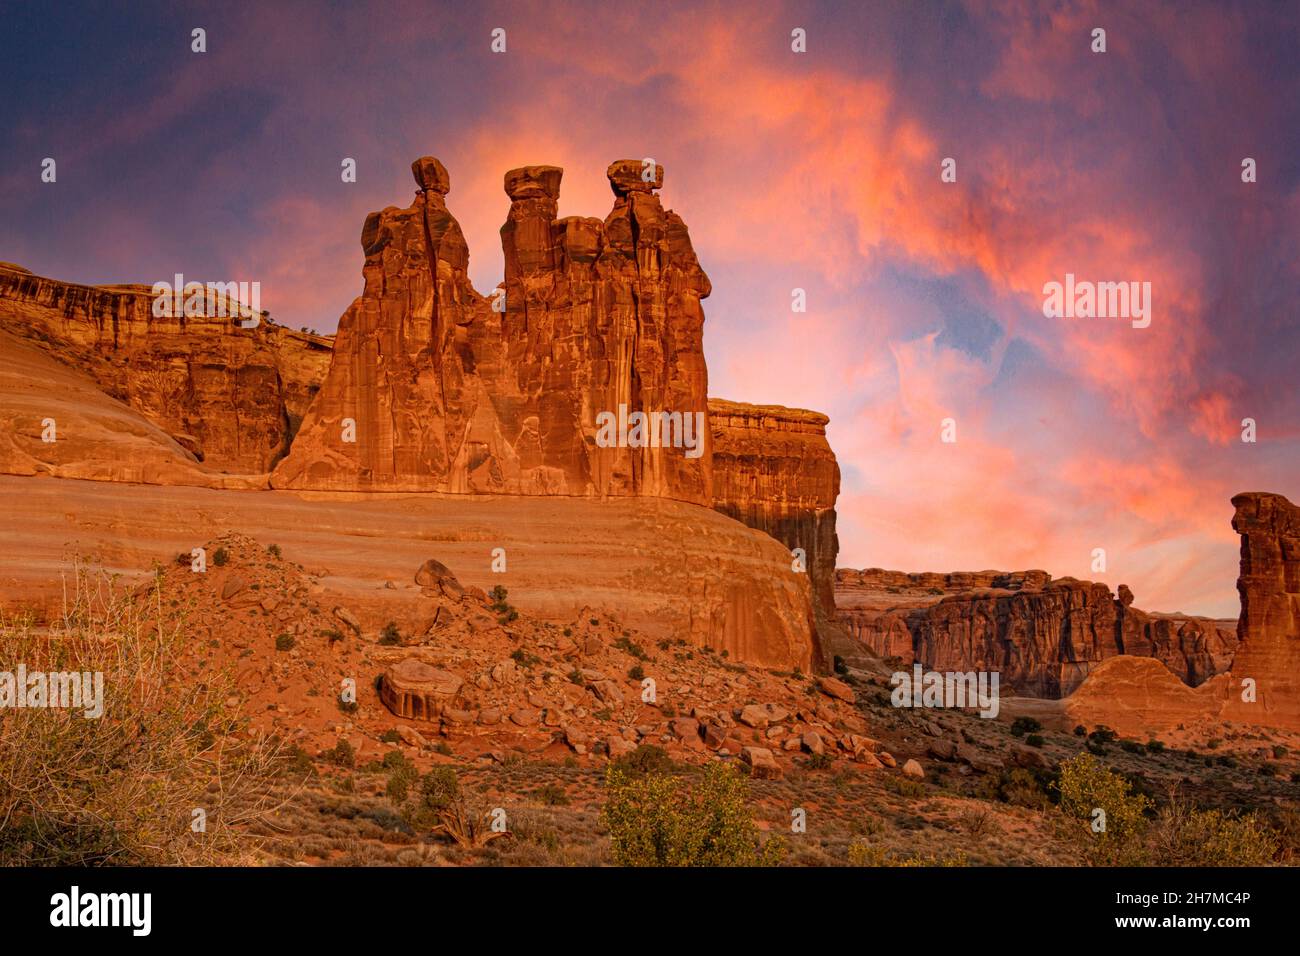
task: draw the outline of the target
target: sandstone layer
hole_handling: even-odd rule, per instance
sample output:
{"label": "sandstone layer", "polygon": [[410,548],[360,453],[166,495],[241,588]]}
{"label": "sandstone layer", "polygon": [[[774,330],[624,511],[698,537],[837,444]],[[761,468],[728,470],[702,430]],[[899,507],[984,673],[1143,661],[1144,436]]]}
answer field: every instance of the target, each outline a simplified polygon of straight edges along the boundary
{"label": "sandstone layer", "polygon": [[[502,234],[506,273],[502,288],[487,298],[474,291],[467,274],[469,252],[459,225],[447,206],[450,178],[440,162],[428,156],[412,164],[418,191],[411,205],[370,214],[362,230],[364,291],[341,318],[330,369],[290,453],[276,468],[271,483],[279,488],[587,496],[658,496],[711,505],[711,462],[701,300],[711,292],[680,216],[664,209],[654,192],[662,183],[662,168],[643,180],[639,161],[617,161],[607,171],[616,202],[606,219],[556,218],[562,169],[545,165],[509,170],[504,185],[512,204]],[[642,433],[646,447],[601,442],[600,415],[629,416],[636,412],[674,415],[678,428],[693,427],[698,454]]]}
{"label": "sandstone layer", "polygon": [[1100,662],[1117,655],[1146,656],[1158,660],[1190,687],[1228,669],[1238,642],[1232,628],[1204,618],[1151,614],[1131,607],[1132,593],[1121,584],[1118,598],[1104,584],[1065,578],[1054,580],[1042,570],[906,574],[892,571],[839,569],[835,580],[840,623],[853,637],[883,657],[898,658],[904,667],[918,660],[928,669],[1000,671],[1003,686],[1021,695],[1054,698],[1071,694]]}
{"label": "sandstone layer", "polygon": [[108,395],[135,410],[193,453],[210,470],[264,474],[284,454],[321,378],[330,352],[327,339],[282,328],[263,318],[255,328],[243,328],[238,318],[176,315],[156,316],[150,285],[85,286],[48,279],[9,264],[0,264],[0,330],[34,341],[65,364],[89,376]]}
{"label": "sandstone layer", "polygon": [[327,597],[349,608],[363,628],[376,632],[389,620],[415,614],[431,589],[416,583],[413,574],[434,552],[461,583],[488,591],[499,585],[508,589],[510,603],[544,620],[569,622],[583,613],[614,614],[652,640],[679,640],[761,666],[811,673],[814,652],[812,595],[807,575],[790,573],[787,550],[772,538],[703,507],[653,497],[609,500],[463,495],[361,495],[221,490],[0,476],[0,493],[9,503],[5,524],[0,525],[0,602],[46,614],[58,609],[64,575],[73,559],[146,581],[155,562],[166,563],[232,528],[296,554],[314,571]]}

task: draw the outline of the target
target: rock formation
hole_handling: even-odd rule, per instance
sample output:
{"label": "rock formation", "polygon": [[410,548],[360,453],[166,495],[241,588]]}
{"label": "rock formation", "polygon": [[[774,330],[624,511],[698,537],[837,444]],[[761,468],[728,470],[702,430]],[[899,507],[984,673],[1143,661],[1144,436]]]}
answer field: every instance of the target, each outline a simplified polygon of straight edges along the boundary
{"label": "rock formation", "polygon": [[[1228,699],[1232,716],[1258,724],[1300,727],[1300,515],[1300,509],[1281,495],[1265,493],[1242,493],[1231,499],[1236,510],[1232,527],[1242,536],[1240,573],[1237,586],[1241,599],[1239,626],[1240,645],[1232,666],[1233,689]],[[1250,679],[1255,682],[1255,701],[1242,700],[1242,681]]]}
{"label": "rock formation", "polygon": [[824,432],[829,419],[820,413],[777,406],[744,404],[711,398],[709,404],[713,441],[713,505],[716,510],[775,537],[792,549],[802,549],[820,608],[831,619],[835,613],[835,560],[838,548],[834,506],[839,491],[840,471]]}
{"label": "rock formation", "polygon": [[202,461],[209,470],[250,473],[267,472],[288,447],[295,428],[306,411],[329,356],[328,341],[309,334],[290,331],[263,318],[255,328],[245,328],[233,317],[155,316],[152,288],[144,285],[86,286],[50,280],[9,264],[0,264],[0,330],[37,342],[61,361],[90,376],[106,394],[138,411]]}
{"label": "rock formation", "polygon": [[1071,694],[1099,662],[1123,654],[1156,658],[1191,687],[1228,668],[1238,641],[1232,630],[1204,618],[1150,614],[1129,606],[1133,595],[1124,585],[1117,600],[1106,585],[1067,578],[1054,580],[1044,571],[1007,572],[996,571],[910,574],[872,569],[837,571],[836,590],[840,622],[851,635],[882,656],[899,658],[903,667],[919,660],[926,668],[942,671],[999,670],[1003,686],[1021,695],[1054,698]]}
{"label": "rock formation", "polygon": [[[362,230],[365,289],[341,319],[330,371],[292,449],[271,477],[275,487],[345,490],[427,491],[591,496],[648,495],[711,504],[711,460],[700,300],[711,291],[680,217],[664,209],[653,191],[662,184],[662,168],[647,182],[637,161],[615,162],[607,171],[616,199],[607,219],[555,218],[562,170],[548,166],[522,167],[504,176],[511,207],[501,234],[506,263],[503,287],[487,299],[474,290],[467,276],[468,248],[445,199],[451,185],[443,164],[428,156],[412,165],[419,190],[411,207],[373,213]],[[602,415],[626,422],[636,413],[673,416],[659,428],[627,429],[627,443],[605,448]],[[683,446],[659,441],[670,426]]]}

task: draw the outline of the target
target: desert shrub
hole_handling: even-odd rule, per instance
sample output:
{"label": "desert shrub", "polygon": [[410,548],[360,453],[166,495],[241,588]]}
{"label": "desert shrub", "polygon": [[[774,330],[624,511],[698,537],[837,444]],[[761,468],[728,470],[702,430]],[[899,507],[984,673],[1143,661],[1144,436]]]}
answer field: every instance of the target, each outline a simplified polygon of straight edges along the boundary
{"label": "desert shrub", "polygon": [[637,664],[628,669],[627,675],[631,680],[640,681],[646,676],[643,667],[639,664]]}
{"label": "desert shrub", "polygon": [[568,805],[570,801],[564,788],[555,782],[549,782],[532,791],[534,798],[544,805],[553,807]]}
{"label": "desert shrub", "polygon": [[386,743],[398,743],[401,739],[400,734],[394,729],[390,728],[382,733],[379,738],[380,741]]}
{"label": "desert shrub", "polygon": [[1272,746],[1272,755],[1274,759],[1282,759],[1288,754],[1288,748],[1284,745],[1276,744]]}
{"label": "desert shrub", "polygon": [[1156,739],[1152,739],[1147,742],[1146,747],[1147,751],[1154,754],[1164,753],[1165,745],[1162,741]]}
{"label": "desert shrub", "polygon": [[823,752],[811,754],[805,762],[804,767],[809,770],[822,770],[830,768],[834,762],[833,758],[828,754]]}
{"label": "desert shrub", "polygon": [[1121,743],[1121,749],[1128,753],[1138,754],[1144,751],[1143,745],[1136,741],[1130,740],[1123,740]]}
{"label": "desert shrub", "polygon": [[405,787],[397,786],[401,800],[394,799],[402,819],[414,829],[449,836],[463,849],[480,848],[495,839],[508,836],[508,831],[492,829],[486,808],[471,804],[459,785],[458,777],[454,768],[444,766],[433,768],[419,779],[418,793],[410,794],[412,781],[408,779]]}
{"label": "desert shrub", "polygon": [[905,777],[892,775],[884,778],[883,783],[884,788],[899,795],[910,799],[924,796],[926,792],[925,786],[922,782]]}
{"label": "desert shrub", "polygon": [[1028,733],[1036,733],[1042,729],[1041,723],[1037,720],[1031,717],[1022,716],[1015,719],[1011,726],[1010,731],[1013,736],[1020,737]]}
{"label": "desert shrub", "polygon": [[521,648],[516,648],[510,655],[511,659],[524,668],[530,668],[541,663],[541,657],[530,653]]}
{"label": "desert shrub", "polygon": [[1272,863],[1281,846],[1278,834],[1254,813],[1231,815],[1216,809],[1200,810],[1174,794],[1160,810],[1148,836],[1152,866],[1260,866]]}
{"label": "desert shrub", "polygon": [[296,640],[290,633],[279,633],[275,639],[275,644],[276,650],[282,652],[290,650],[296,645]]}
{"label": "desert shrub", "polygon": [[612,763],[607,769],[605,786],[607,798],[600,817],[610,834],[613,862],[623,866],[774,866],[784,854],[784,841],[774,838],[761,845],[747,800],[746,782],[733,766],[717,761],[709,765],[694,786],[685,785],[681,779],[664,773],[630,775]]}
{"label": "desert shrub", "polygon": [[847,852],[849,865],[857,867],[956,867],[968,865],[964,852],[960,851],[949,857],[923,857],[917,854],[906,857],[895,856],[883,847],[859,838],[850,842]]}
{"label": "desert shrub", "polygon": [[848,668],[842,656],[836,654],[833,659],[833,669],[835,673],[842,676],[848,674]]}
{"label": "desert shrub", "polygon": [[349,741],[341,737],[336,743],[335,747],[322,753],[322,757],[331,763],[343,768],[350,769],[355,768],[355,749]]}
{"label": "desert shrub", "polygon": [[[1146,824],[1145,814],[1151,806],[1151,800],[1143,794],[1134,793],[1130,781],[1101,764],[1090,754],[1084,753],[1062,763],[1055,787],[1060,796],[1059,809],[1071,824],[1066,830],[1079,847],[1085,860],[1093,865],[1139,865],[1145,856],[1140,837]],[[1104,812],[1104,818],[1097,814],[1097,810]]]}
{"label": "desert shrub", "polygon": [[1035,747],[1040,747],[1044,746],[1045,740],[1041,734],[1033,733],[1027,735],[1025,741],[1027,745]]}
{"label": "desert shrub", "polygon": [[212,556],[213,564],[219,567],[225,565],[228,561],[228,552],[222,547],[218,547]]}
{"label": "desert shrub", "polygon": [[652,744],[640,744],[632,751],[621,756],[612,762],[611,766],[616,768],[626,776],[639,776],[651,773],[670,773],[674,768],[675,764],[664,749]]}
{"label": "desert shrub", "polygon": [[1088,732],[1086,727],[1083,725],[1076,725],[1073,731],[1074,735],[1082,737],[1087,735]]}
{"label": "desert shrub", "polygon": [[624,634],[613,643],[615,647],[624,651],[639,660],[646,660],[648,656],[642,647],[631,639],[628,635]]}
{"label": "desert shrub", "polygon": [[[249,862],[248,824],[267,813],[274,777],[285,763],[276,744],[242,735],[225,701],[235,692],[230,673],[206,671],[200,684],[185,673],[186,636],[181,626],[160,621],[161,581],[139,597],[118,593],[110,577],[76,568],[61,615],[47,628],[0,616],[0,659],[12,666],[23,662],[30,674],[83,672],[102,675],[102,696],[91,684],[91,700],[66,706],[6,708],[0,716],[0,866],[191,865]],[[193,831],[196,807],[205,810],[204,831]]]}
{"label": "desert shrub", "polygon": [[[386,788],[386,794],[391,802],[399,806],[407,801],[411,787],[419,778],[418,771],[414,763],[408,760],[398,751],[392,751],[385,755],[383,766],[388,772],[388,778]],[[392,754],[396,754],[396,759],[389,760]]]}
{"label": "desert shrub", "polygon": [[389,621],[382,629],[378,640],[378,644],[386,646],[391,646],[400,644],[401,640],[400,630],[394,621]]}
{"label": "desert shrub", "polygon": [[282,557],[281,548],[276,544],[272,544],[267,547],[267,552],[274,557],[278,559]]}

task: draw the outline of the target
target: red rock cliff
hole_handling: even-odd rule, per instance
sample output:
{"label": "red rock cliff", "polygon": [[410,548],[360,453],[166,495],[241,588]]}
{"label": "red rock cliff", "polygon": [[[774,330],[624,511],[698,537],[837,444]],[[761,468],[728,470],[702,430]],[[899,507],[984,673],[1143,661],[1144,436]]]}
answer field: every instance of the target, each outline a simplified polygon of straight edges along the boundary
{"label": "red rock cliff", "polygon": [[824,414],[779,406],[744,404],[710,398],[709,408],[713,434],[713,508],[782,541],[789,549],[803,548],[816,597],[824,614],[835,617],[835,561],[838,548],[835,527],[835,507],[841,474],[824,432],[829,419]]}
{"label": "red rock cliff", "polygon": [[304,415],[330,355],[328,339],[283,328],[263,319],[255,328],[243,328],[235,317],[154,316],[151,288],[143,285],[83,286],[40,277],[18,267],[0,263],[0,329],[37,342],[61,361],[90,375],[105,393],[127,404],[174,437],[210,469],[237,472],[266,472],[287,449],[294,429]]}
{"label": "red rock cliff", "polygon": [[[1240,647],[1232,664],[1233,691],[1228,700],[1232,716],[1260,724],[1300,727],[1300,509],[1281,495],[1265,493],[1241,493],[1231,500],[1236,510],[1232,526],[1242,537],[1238,590],[1242,601],[1239,623]],[[1256,699],[1253,703],[1241,701],[1241,682],[1248,678],[1255,680]]]}

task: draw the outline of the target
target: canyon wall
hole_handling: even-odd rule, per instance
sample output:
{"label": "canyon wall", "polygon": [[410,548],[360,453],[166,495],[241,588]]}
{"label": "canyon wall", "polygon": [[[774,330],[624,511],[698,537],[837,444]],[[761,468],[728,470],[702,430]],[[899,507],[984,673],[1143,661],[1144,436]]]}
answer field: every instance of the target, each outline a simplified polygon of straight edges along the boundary
{"label": "canyon wall", "polygon": [[905,667],[918,660],[927,668],[943,671],[998,670],[1004,687],[1022,695],[1054,698],[1069,695],[1104,659],[1123,654],[1151,657],[1162,662],[1187,685],[1196,686],[1230,666],[1237,643],[1235,631],[1219,622],[1193,617],[1151,614],[1131,607],[1132,593],[1121,584],[1118,598],[1103,584],[1067,578],[1053,580],[1045,571],[928,573],[912,574],[874,569],[862,571],[840,569],[835,577],[839,622],[851,636],[881,656],[898,658]]}
{"label": "canyon wall", "polygon": [[242,328],[235,317],[154,316],[152,288],[143,285],[85,286],[48,279],[9,264],[0,264],[0,330],[31,340],[65,364],[91,377],[106,394],[134,409],[202,461],[208,470],[244,473],[266,473],[289,446],[295,426],[305,414],[331,354],[327,339],[289,330],[263,319],[256,328]]}

